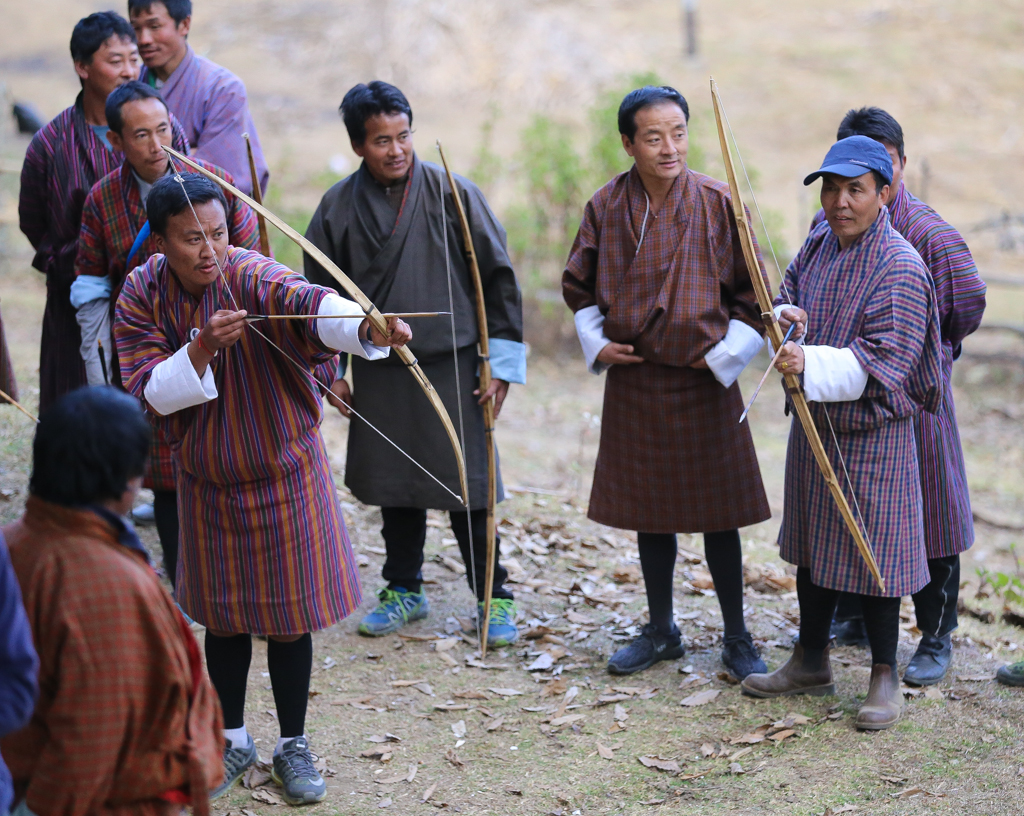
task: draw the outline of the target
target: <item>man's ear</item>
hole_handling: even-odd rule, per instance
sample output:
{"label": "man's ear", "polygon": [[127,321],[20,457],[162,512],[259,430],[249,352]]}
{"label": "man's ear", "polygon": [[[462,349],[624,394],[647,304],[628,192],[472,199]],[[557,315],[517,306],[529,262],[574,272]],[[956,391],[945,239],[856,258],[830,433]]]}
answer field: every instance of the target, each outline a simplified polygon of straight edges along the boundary
{"label": "man's ear", "polygon": [[634,157],[634,147],[632,142],[629,137],[624,134],[620,134],[622,145],[625,151],[630,157]]}
{"label": "man's ear", "polygon": [[117,151],[124,153],[122,136],[111,128],[107,133],[107,138],[112,148]]}
{"label": "man's ear", "polygon": [[357,144],[354,140],[350,140],[350,144],[353,151],[359,158],[365,158],[365,152],[363,148],[363,144]]}
{"label": "man's ear", "polygon": [[89,78],[89,69],[88,64],[77,61],[74,61],[74,69],[79,78],[84,81]]}
{"label": "man's ear", "polygon": [[151,233],[153,238],[155,239],[155,243],[156,249],[159,254],[165,254],[165,244],[164,237],[159,233],[155,231]]}
{"label": "man's ear", "polygon": [[177,24],[176,29],[179,34],[187,39],[187,37],[190,31],[191,23],[191,16],[186,16],[181,22]]}

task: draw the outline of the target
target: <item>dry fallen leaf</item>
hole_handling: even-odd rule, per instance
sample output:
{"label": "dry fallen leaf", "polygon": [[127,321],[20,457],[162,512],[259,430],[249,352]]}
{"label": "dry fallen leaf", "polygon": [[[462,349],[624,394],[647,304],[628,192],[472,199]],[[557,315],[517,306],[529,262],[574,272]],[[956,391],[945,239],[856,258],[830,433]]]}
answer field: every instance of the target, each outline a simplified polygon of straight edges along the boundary
{"label": "dry fallen leaf", "polygon": [[770,735],[768,739],[776,742],[780,742],[795,735],[795,730],[791,729],[786,729]]}
{"label": "dry fallen leaf", "polygon": [[425,790],[421,797],[421,802],[424,803],[428,802],[435,792],[438,786],[439,782],[435,781]]}
{"label": "dry fallen leaf", "polygon": [[616,703],[614,711],[614,720],[618,722],[625,722],[629,717],[628,713],[624,707]]}
{"label": "dry fallen leaf", "polygon": [[734,762],[740,758],[752,753],[754,748],[748,747],[738,751],[734,753],[727,758]]}
{"label": "dry fallen leaf", "polygon": [[464,767],[465,763],[458,757],[454,750],[450,749],[445,754],[446,760],[455,767],[458,768]]}
{"label": "dry fallen leaf", "polygon": [[716,689],[708,689],[692,695],[682,700],[680,705],[688,707],[700,706],[708,703],[719,697],[720,691]]}
{"label": "dry fallen leaf", "polygon": [[242,782],[244,787],[251,790],[266,784],[272,779],[271,766],[264,762],[259,762],[249,767],[244,774]]}
{"label": "dry fallen leaf", "polygon": [[443,639],[434,641],[434,650],[438,652],[444,652],[452,649],[461,643],[461,640],[457,638],[445,638]]}
{"label": "dry fallen leaf", "polygon": [[704,758],[714,756],[717,751],[715,747],[712,744],[704,742],[701,747],[701,754]]}
{"label": "dry fallen leaf", "polygon": [[741,764],[737,762],[732,762],[729,766],[729,770],[730,774],[737,775],[744,774],[745,772]]}
{"label": "dry fallen leaf", "polygon": [[393,800],[389,797],[380,801],[377,805],[377,807],[383,809],[391,806]]}
{"label": "dry fallen leaf", "polygon": [[286,803],[281,795],[273,791],[266,788],[260,788],[253,791],[251,795],[254,800],[273,805],[285,805]]}
{"label": "dry fallen leaf", "polygon": [[549,669],[554,665],[555,659],[549,652],[543,652],[530,664],[526,668],[527,671],[545,671]]}
{"label": "dry fallen leaf", "polygon": [[457,692],[452,695],[456,698],[465,699],[472,699],[485,700],[489,699],[489,696],[480,691],[476,690],[468,690],[461,692]]}
{"label": "dry fallen leaf", "polygon": [[763,725],[752,731],[740,737],[730,740],[730,744],[756,744],[764,741],[766,733],[771,726]]}
{"label": "dry fallen leaf", "polygon": [[400,737],[390,733],[386,733],[382,736],[378,735],[372,735],[366,738],[367,740],[375,743],[398,742],[402,741]]}
{"label": "dry fallen leaf", "polygon": [[586,715],[580,714],[572,714],[559,717],[551,720],[549,724],[555,728],[560,727],[585,719]]}
{"label": "dry fallen leaf", "polygon": [[827,808],[824,812],[822,816],[839,816],[839,814],[850,813],[855,812],[859,810],[858,806],[850,804],[846,804],[837,808]]}
{"label": "dry fallen leaf", "polygon": [[396,688],[417,686],[417,684],[426,683],[426,679],[416,679],[414,680],[397,680],[391,681],[390,685]]}
{"label": "dry fallen leaf", "polygon": [[498,730],[504,723],[504,717],[499,717],[492,720],[486,727],[486,731],[491,732]]}
{"label": "dry fallen leaf", "polygon": [[679,772],[681,769],[679,764],[676,760],[666,759],[656,756],[651,756],[643,755],[638,757],[638,761],[646,767],[668,772]]}
{"label": "dry fallen leaf", "polygon": [[522,695],[525,692],[510,688],[489,688],[488,690],[500,696],[506,697]]}
{"label": "dry fallen leaf", "polygon": [[451,729],[456,738],[459,739],[463,738],[466,734],[466,726],[464,720],[459,720],[459,721],[451,725]]}
{"label": "dry fallen leaf", "polygon": [[381,762],[385,762],[389,760],[392,755],[392,749],[388,748],[371,748],[360,753],[360,756],[366,758],[380,758]]}
{"label": "dry fallen leaf", "polygon": [[945,699],[944,695],[940,689],[933,686],[930,686],[925,690],[924,695],[925,698],[931,700],[943,700]]}
{"label": "dry fallen leaf", "polygon": [[598,754],[603,758],[607,760],[611,760],[615,757],[612,749],[598,742],[597,747]]}

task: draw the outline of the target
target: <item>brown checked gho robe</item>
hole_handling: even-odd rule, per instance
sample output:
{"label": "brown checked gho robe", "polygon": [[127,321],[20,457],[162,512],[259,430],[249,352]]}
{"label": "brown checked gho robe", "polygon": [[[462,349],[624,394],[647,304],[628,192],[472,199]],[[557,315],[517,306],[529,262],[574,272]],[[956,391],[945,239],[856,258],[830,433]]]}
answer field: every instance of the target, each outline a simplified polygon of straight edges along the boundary
{"label": "brown checked gho robe", "polygon": [[649,213],[642,243],[640,238],[647,206],[644,189],[635,168],[601,187],[588,204],[562,279],[564,299],[574,312],[596,305],[604,316],[603,331],[610,341],[632,344],[644,363],[610,366],[606,383],[601,438],[588,515],[593,520],[614,527],[652,533],[711,532],[747,526],[771,517],[748,425],[737,423],[744,404],[737,384],[724,388],[710,370],[691,368],[725,337],[730,320],[738,320],[761,332],[759,312],[742,252],[726,185],[688,169],[676,181],[657,216]]}

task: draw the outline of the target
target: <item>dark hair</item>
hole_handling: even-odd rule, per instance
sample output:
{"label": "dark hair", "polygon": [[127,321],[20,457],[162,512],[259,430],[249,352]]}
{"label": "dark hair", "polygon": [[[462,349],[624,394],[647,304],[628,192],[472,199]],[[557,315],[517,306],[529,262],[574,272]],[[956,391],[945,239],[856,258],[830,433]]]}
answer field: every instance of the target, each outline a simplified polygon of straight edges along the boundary
{"label": "dark hair", "polygon": [[94,13],[82,19],[75,25],[70,42],[70,50],[73,61],[84,65],[90,63],[93,56],[105,42],[113,36],[135,43],[137,39],[134,30],[129,22],[113,11]]}
{"label": "dark hair", "polygon": [[373,81],[368,84],[359,84],[350,89],[345,95],[339,108],[350,139],[354,144],[362,145],[367,135],[365,124],[368,119],[379,114],[406,114],[411,128],[413,116],[409,102],[399,88],[382,81]]}
{"label": "dark hair", "polygon": [[876,194],[881,192],[883,187],[891,183],[885,179],[879,171],[873,170],[871,172],[874,178],[876,187]]}
{"label": "dark hair", "polygon": [[160,235],[166,235],[168,219],[189,209],[189,201],[193,207],[215,200],[219,201],[226,215],[228,208],[226,199],[220,187],[203,176],[195,173],[180,172],[181,182],[177,181],[178,173],[162,177],[154,183],[147,197],[146,208],[151,230]]}
{"label": "dark hair", "polygon": [[154,3],[158,2],[164,5],[169,15],[174,21],[177,26],[186,18],[191,16],[192,12],[192,5],[191,0],[128,0],[128,12],[130,17],[133,13],[149,11]]}
{"label": "dark hair", "polygon": [[837,141],[855,135],[862,135],[890,145],[895,148],[901,160],[905,155],[904,148],[904,135],[900,124],[886,111],[877,107],[864,107],[860,109],[850,109],[844,117],[837,131]]}
{"label": "dark hair", "polygon": [[624,135],[632,142],[635,137],[637,129],[635,118],[636,113],[644,108],[666,102],[670,102],[679,106],[682,111],[687,122],[689,118],[689,110],[687,101],[678,91],[669,86],[658,86],[648,85],[628,93],[623,100],[618,110],[618,127],[620,134]]}
{"label": "dark hair", "polygon": [[31,493],[47,501],[65,506],[83,506],[121,497],[127,489],[129,481],[143,475],[152,437],[152,430],[137,399],[111,386],[86,386],[64,395],[42,413],[33,442],[33,467],[29,485]]}
{"label": "dark hair", "polygon": [[165,110],[169,110],[159,91],[140,81],[133,80],[119,86],[108,95],[105,106],[105,113],[108,125],[118,136],[122,134],[124,123],[122,115],[122,108],[126,103],[148,99],[157,99],[163,104]]}

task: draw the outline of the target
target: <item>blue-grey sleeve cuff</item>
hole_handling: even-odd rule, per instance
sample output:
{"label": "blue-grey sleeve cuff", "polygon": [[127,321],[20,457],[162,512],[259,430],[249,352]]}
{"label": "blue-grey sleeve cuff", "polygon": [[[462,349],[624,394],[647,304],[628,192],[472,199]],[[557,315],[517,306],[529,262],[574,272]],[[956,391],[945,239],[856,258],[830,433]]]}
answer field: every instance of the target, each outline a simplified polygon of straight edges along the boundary
{"label": "blue-grey sleeve cuff", "polygon": [[490,361],[492,378],[503,380],[510,383],[526,384],[526,345],[520,342],[497,338],[491,338],[489,342]]}

